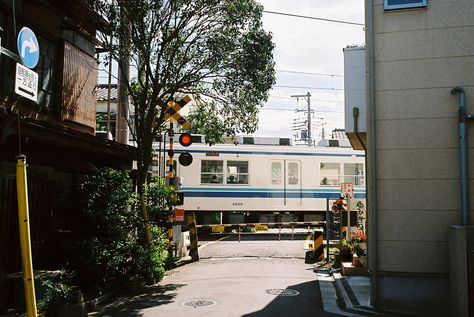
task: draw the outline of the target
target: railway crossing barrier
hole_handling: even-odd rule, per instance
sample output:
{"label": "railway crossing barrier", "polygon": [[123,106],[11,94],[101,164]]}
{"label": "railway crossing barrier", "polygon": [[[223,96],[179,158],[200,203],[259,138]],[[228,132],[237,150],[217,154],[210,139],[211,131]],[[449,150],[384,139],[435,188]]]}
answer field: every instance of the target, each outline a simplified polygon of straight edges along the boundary
{"label": "railway crossing barrier", "polygon": [[326,221],[314,221],[312,222],[286,222],[264,223],[250,223],[228,224],[216,224],[196,225],[196,228],[201,229],[208,229],[212,233],[217,233],[232,232],[234,229],[237,234],[240,242],[240,237],[241,233],[245,230],[266,231],[270,228],[277,228],[280,230],[278,232],[279,240],[281,240],[281,228],[292,228],[291,240],[295,239],[294,238],[294,228],[310,228],[317,227],[326,228]]}
{"label": "railway crossing barrier", "polygon": [[198,246],[197,228],[195,221],[195,217],[194,213],[191,213],[187,215],[187,220],[189,228],[190,244],[189,256],[191,257],[191,261],[199,261]]}

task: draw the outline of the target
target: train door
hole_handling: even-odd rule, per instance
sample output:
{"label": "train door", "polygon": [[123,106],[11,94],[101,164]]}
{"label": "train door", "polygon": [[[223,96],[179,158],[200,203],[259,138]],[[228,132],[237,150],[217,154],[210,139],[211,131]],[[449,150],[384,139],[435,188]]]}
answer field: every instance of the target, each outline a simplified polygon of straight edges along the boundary
{"label": "train door", "polygon": [[301,205],[301,165],[300,161],[286,160],[271,160],[271,195],[272,207],[299,206]]}

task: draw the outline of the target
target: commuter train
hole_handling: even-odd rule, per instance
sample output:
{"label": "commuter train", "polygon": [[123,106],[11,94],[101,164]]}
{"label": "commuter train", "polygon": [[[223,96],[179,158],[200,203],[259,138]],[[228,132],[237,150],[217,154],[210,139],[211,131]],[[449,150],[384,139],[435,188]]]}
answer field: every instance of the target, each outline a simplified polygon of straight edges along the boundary
{"label": "commuter train", "polygon": [[181,190],[184,194],[184,208],[186,212],[195,212],[199,224],[224,223],[259,223],[307,221],[323,220],[332,200],[339,198],[341,194],[341,183],[353,183],[355,198],[365,199],[365,152],[352,150],[347,139],[339,140],[322,140],[315,147],[289,145],[290,139],[264,138],[240,138],[240,142],[229,144],[208,145],[196,143],[186,148],[175,145],[175,157],[185,150],[193,155],[193,163],[187,167],[176,164],[176,173],[181,179]]}

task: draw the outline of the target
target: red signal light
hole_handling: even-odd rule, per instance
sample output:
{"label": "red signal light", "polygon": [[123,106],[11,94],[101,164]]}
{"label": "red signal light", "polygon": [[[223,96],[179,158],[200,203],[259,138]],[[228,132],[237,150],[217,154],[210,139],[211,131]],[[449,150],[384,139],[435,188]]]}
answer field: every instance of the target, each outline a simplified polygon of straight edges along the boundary
{"label": "red signal light", "polygon": [[186,147],[191,145],[192,143],[192,139],[190,134],[188,133],[182,133],[179,138],[179,142],[182,146]]}

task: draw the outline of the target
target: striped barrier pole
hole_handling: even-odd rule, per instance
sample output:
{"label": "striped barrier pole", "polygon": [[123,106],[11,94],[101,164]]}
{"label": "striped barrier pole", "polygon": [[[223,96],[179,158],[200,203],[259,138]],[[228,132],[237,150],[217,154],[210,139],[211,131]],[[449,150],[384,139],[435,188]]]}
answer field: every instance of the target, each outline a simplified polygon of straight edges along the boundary
{"label": "striped barrier pole", "polygon": [[190,239],[190,245],[189,256],[191,257],[191,261],[199,261],[198,246],[198,239],[194,213],[191,213],[187,215],[187,220],[189,229]]}
{"label": "striped barrier pole", "polygon": [[238,240],[239,244],[241,240],[240,227],[241,226],[238,226]]}
{"label": "striped barrier pole", "polygon": [[281,241],[281,226],[279,226],[279,241]]}
{"label": "striped barrier pole", "polygon": [[324,256],[323,233],[319,231],[315,231],[314,234],[314,241],[313,245],[314,257],[315,259],[320,261],[324,260]]}
{"label": "striped barrier pole", "polygon": [[293,240],[294,236],[294,227],[292,224],[292,233],[291,240]]}

